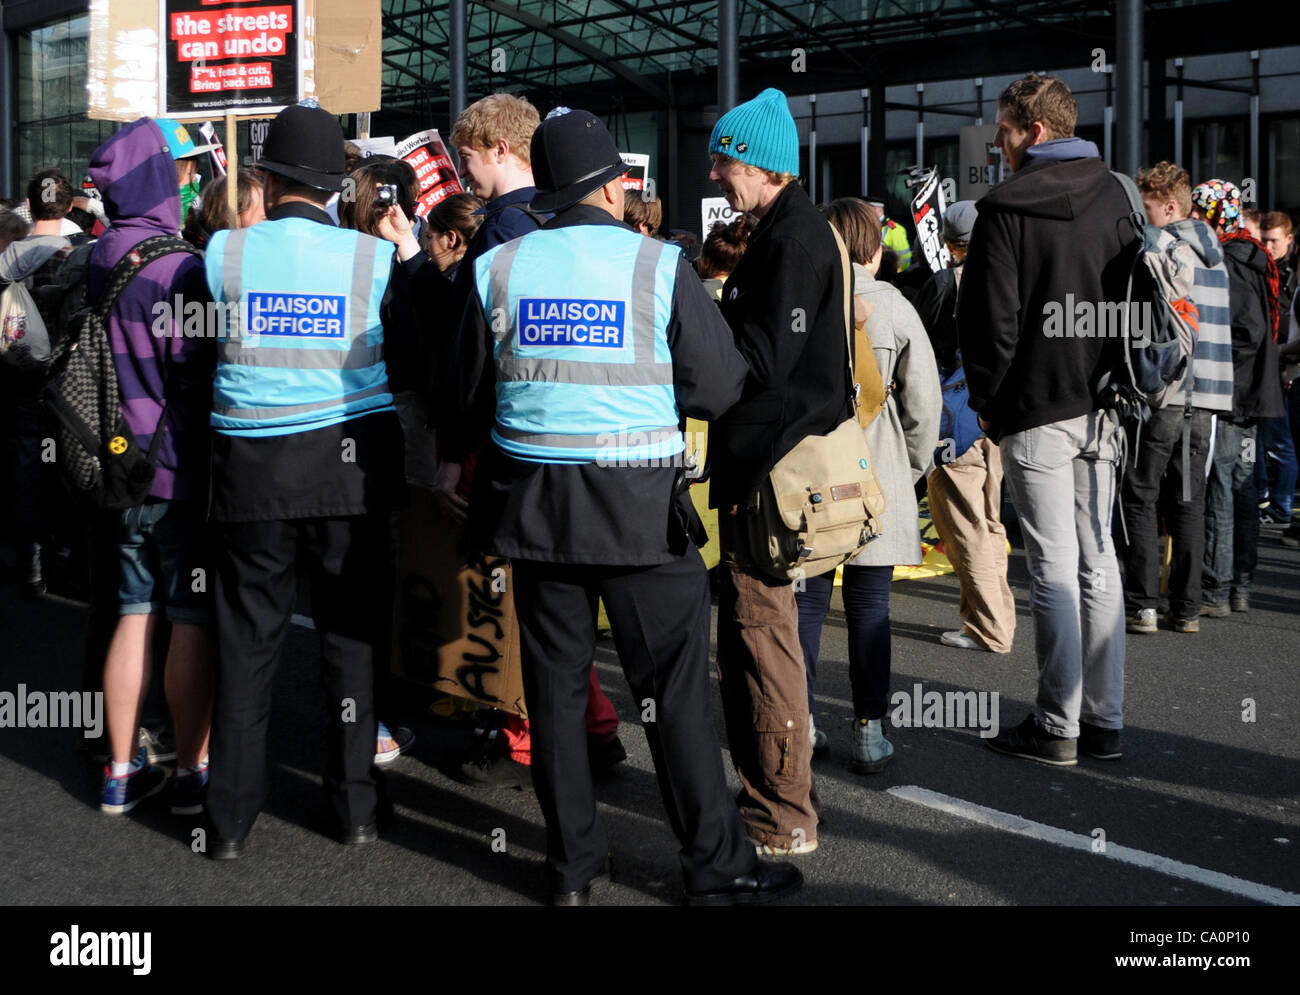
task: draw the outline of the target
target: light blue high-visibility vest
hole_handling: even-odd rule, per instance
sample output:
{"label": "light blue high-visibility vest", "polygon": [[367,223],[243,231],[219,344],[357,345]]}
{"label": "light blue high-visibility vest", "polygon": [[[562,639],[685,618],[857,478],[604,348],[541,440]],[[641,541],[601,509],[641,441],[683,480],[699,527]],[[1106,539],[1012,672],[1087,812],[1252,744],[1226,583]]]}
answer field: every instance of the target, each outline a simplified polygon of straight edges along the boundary
{"label": "light blue high-visibility vest", "polygon": [[394,409],[383,356],[383,331],[378,311],[388,282],[394,248],[390,243],[356,231],[291,217],[213,235],[205,255],[206,280],[215,301],[225,305],[225,334],[219,337],[211,423],[218,432],[235,436],[275,436],[318,429],[369,413]]}
{"label": "light blue high-visibility vest", "polygon": [[581,225],[535,231],[490,250],[475,261],[476,290],[493,333],[497,406],[492,438],[503,451],[522,460],[545,463],[591,463],[615,466],[655,465],[685,451],[673,385],[673,369],[667,334],[680,249],[617,226]]}

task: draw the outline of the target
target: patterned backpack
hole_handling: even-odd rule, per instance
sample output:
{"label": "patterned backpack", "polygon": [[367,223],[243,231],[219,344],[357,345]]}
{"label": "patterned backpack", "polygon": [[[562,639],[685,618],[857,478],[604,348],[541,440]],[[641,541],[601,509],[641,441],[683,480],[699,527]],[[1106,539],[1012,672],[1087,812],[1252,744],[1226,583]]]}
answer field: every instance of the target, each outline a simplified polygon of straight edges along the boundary
{"label": "patterned backpack", "polygon": [[55,347],[43,399],[56,424],[56,458],[68,488],[100,509],[121,509],[139,506],[148,497],[155,474],[155,462],[164,433],[165,405],[147,455],[135,442],[122,413],[117,374],[113,360],[108,325],[114,306],[133,278],[148,264],[170,253],[183,251],[201,256],[199,250],[175,236],[160,235],[145,239],[114,265],[97,305],[87,303],[84,281],[68,293],[76,303],[65,334]]}

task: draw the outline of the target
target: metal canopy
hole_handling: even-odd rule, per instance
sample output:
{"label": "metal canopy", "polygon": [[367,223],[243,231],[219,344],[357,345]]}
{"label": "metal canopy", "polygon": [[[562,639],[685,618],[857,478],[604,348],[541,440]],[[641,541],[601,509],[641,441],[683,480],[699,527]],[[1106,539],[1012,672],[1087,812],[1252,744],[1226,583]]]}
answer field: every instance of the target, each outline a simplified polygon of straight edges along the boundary
{"label": "metal canopy", "polygon": [[[468,6],[468,99],[503,88],[559,98],[618,93],[617,103],[649,108],[679,103],[677,90],[707,76],[711,88],[717,64],[718,3],[676,0],[471,0]],[[913,48],[923,78],[936,79],[961,74],[926,54],[955,47],[1000,48],[1007,35],[1040,39],[1044,52],[1077,51],[1076,64],[1087,64],[1093,45],[1114,48],[1114,0],[816,0],[794,4],[783,0],[738,0],[741,78],[781,69],[779,84],[790,93],[809,92],[839,78],[844,88],[853,88],[885,71],[879,53]],[[402,116],[437,117],[446,106],[449,80],[448,7],[446,0],[384,0],[384,112]],[[1204,26],[1204,13],[1175,9],[1213,4],[1215,0],[1160,0],[1144,4],[1148,18],[1171,12]],[[790,70],[794,49],[801,49],[808,68],[806,81]],[[1020,56],[1032,60],[1039,54],[1021,47]]]}

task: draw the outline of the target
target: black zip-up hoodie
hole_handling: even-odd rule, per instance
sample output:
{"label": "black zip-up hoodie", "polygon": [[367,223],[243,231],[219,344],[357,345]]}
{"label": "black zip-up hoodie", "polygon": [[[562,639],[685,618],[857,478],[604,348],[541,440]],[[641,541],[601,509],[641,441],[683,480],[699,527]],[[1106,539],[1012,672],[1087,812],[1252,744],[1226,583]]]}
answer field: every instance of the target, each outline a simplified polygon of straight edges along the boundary
{"label": "black zip-up hoodie", "polygon": [[1229,280],[1229,299],[1231,315],[1233,365],[1234,369],[1233,418],[1239,420],[1281,416],[1285,411],[1281,392],[1278,354],[1273,335],[1268,283],[1268,253],[1256,241],[1233,238],[1222,243]]}
{"label": "black zip-up hoodie", "polygon": [[[1121,338],[1098,336],[1104,304],[1123,302],[1135,247],[1128,200],[1119,182],[1097,156],[1094,144],[1077,139],[1062,139],[1029,149],[1028,164],[980,199],[957,310],[958,333],[972,407],[992,424],[992,438],[1075,417],[1101,407],[1095,385],[1122,360]],[[1090,311],[1093,321],[1083,324]]]}

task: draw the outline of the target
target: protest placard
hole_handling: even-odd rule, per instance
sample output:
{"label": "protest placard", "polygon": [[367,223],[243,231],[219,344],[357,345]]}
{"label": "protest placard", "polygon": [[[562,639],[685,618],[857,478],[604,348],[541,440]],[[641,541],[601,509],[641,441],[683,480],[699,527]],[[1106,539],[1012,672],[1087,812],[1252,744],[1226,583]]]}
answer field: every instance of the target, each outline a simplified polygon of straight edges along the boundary
{"label": "protest placard", "polygon": [[650,200],[656,197],[652,182],[648,181],[649,154],[636,153],[620,153],[623,163],[629,167],[629,171],[622,177],[622,185],[626,193]]}
{"label": "protest placard", "polygon": [[446,524],[428,488],[410,486],[410,506],[402,512],[398,561],[392,661],[392,671],[404,678],[456,696],[525,716],[526,712],[522,680],[520,640],[514,609],[511,567],[505,558],[460,550],[461,530]]}
{"label": "protest placard", "polygon": [[[87,89],[89,119],[131,121],[143,116],[170,116],[185,120],[216,118],[228,113],[242,117],[273,116],[277,107],[310,95],[333,114],[346,114],[377,110],[380,104],[382,25],[380,0],[251,0],[245,3],[192,0],[184,8],[174,0],[90,0]],[[302,82],[281,104],[247,102],[226,85],[238,82],[238,73],[228,79],[216,69],[234,62],[275,64],[280,55],[279,29],[273,29],[271,8],[287,8],[293,14],[294,32],[284,31],[285,56],[293,34],[300,38],[297,72]],[[199,79],[206,106],[190,111],[163,111],[164,67],[169,59],[188,100],[190,83]],[[228,13],[242,20],[224,22],[224,27],[240,29],[230,36],[231,48],[249,50],[228,58],[221,55],[227,39],[214,37],[219,22]],[[171,39],[168,9],[192,19],[177,25],[178,37]],[[244,81],[265,82],[263,73],[244,68]],[[261,85],[246,92],[263,97],[273,96]],[[285,86],[291,81],[288,74],[272,72]],[[209,32],[195,31],[207,19]],[[250,31],[245,19],[251,12],[254,19]],[[258,16],[267,18],[259,29]],[[215,79],[222,88],[211,90]],[[217,46],[215,58],[209,41]]]}
{"label": "protest placard", "polygon": [[731,208],[725,197],[714,197],[701,199],[702,225],[702,237],[707,238],[714,224],[721,222],[727,225],[738,216],[738,212]]}
{"label": "protest placard", "polygon": [[231,112],[272,114],[302,98],[304,92],[302,54],[303,3],[299,0],[280,0],[213,7],[213,0],[163,0],[159,5],[160,108],[162,116],[181,118]]}
{"label": "protest placard", "polygon": [[463,192],[457,170],[437,129],[429,129],[409,136],[396,146],[394,155],[410,164],[415,171],[420,189],[416,204],[416,215],[423,219],[435,205],[448,196]]}

